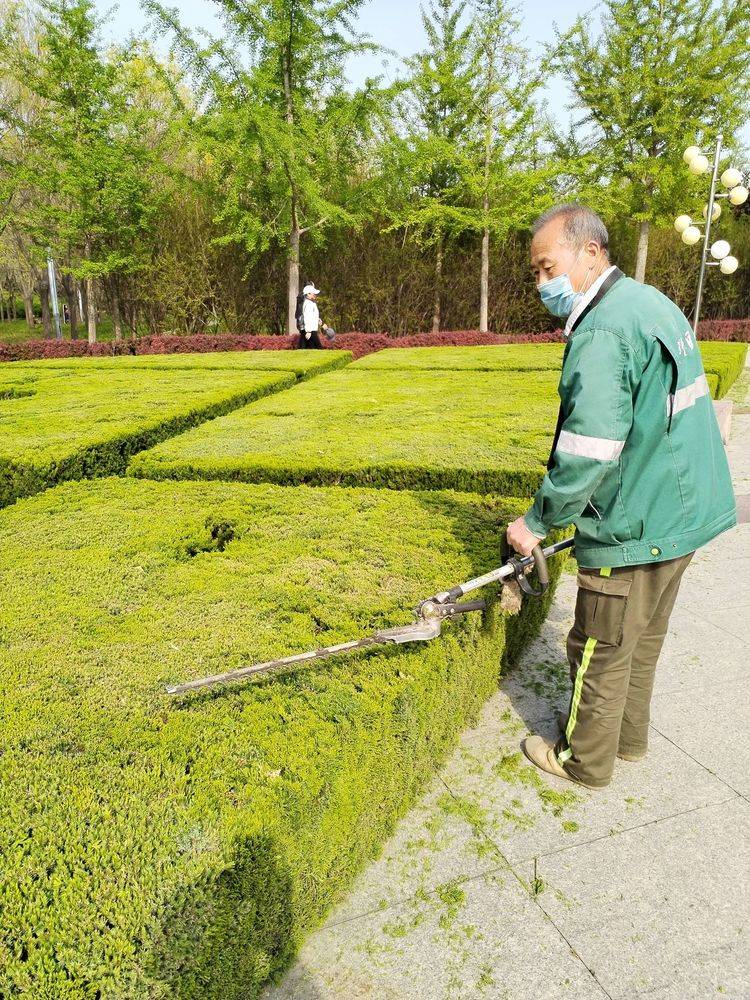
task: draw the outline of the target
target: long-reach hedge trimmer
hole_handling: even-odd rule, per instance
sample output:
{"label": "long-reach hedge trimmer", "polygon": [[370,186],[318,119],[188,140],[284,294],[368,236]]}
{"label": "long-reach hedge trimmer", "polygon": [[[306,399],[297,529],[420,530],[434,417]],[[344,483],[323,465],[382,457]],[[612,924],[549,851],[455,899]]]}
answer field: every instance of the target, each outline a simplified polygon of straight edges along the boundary
{"label": "long-reach hedge trimmer", "polygon": [[[458,603],[460,598],[491,583],[516,581],[524,593],[539,598],[547,589],[550,582],[546,558],[572,547],[574,539],[570,538],[543,549],[539,544],[528,557],[511,556],[498,568],[422,601],[415,610],[415,621],[410,625],[382,630],[364,638],[250,666],[168,687],[167,693],[177,695],[231,682],[247,680],[287,667],[294,667],[329,657],[373,646],[431,641],[440,635],[443,621],[468,612],[485,610],[487,602],[483,600]],[[536,565],[537,587],[533,587],[526,574]]]}

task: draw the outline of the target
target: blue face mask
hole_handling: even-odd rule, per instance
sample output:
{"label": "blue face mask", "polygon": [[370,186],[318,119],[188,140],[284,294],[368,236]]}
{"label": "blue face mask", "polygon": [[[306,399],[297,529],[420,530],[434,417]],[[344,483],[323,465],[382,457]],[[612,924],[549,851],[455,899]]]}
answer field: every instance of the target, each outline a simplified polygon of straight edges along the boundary
{"label": "blue face mask", "polygon": [[547,281],[539,286],[539,293],[543,304],[552,315],[562,319],[567,319],[584,293],[574,291],[568,274],[565,273]]}
{"label": "blue face mask", "polygon": [[[584,294],[583,290],[578,292],[574,291],[568,272],[547,281],[538,288],[542,302],[551,314],[562,319],[567,319],[571,314]],[[576,266],[581,257],[580,253],[573,266]],[[593,269],[589,268],[589,275]]]}

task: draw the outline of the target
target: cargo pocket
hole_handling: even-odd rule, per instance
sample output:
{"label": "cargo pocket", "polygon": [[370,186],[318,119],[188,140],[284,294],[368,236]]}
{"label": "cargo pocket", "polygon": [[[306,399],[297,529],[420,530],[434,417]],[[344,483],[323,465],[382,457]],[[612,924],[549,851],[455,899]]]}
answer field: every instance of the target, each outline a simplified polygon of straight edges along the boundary
{"label": "cargo pocket", "polygon": [[576,607],[576,623],[585,635],[606,644],[618,646],[622,644],[624,619],[632,580],[620,577],[601,577],[597,569],[590,572],[579,572],[577,578],[578,591]]}

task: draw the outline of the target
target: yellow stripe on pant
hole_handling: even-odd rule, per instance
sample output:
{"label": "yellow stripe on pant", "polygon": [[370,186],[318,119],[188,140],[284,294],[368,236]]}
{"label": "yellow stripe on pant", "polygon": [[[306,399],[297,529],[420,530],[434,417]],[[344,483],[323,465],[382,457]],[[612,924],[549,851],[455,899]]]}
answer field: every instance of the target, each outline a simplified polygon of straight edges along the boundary
{"label": "yellow stripe on pant", "polygon": [[[597,639],[588,637],[583,652],[581,663],[576,675],[571,708],[565,735],[566,737],[567,747],[558,754],[558,762],[562,765],[572,757],[571,740],[576,724],[584,677],[597,644]],[[611,567],[600,568],[600,577],[611,577]]]}

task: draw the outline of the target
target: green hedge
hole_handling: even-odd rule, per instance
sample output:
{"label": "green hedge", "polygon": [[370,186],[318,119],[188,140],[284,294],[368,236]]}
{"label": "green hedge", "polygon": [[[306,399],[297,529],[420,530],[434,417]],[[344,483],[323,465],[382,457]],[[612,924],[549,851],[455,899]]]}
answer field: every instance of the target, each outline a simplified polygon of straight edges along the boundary
{"label": "green hedge", "polygon": [[0,384],[0,432],[0,507],[63,480],[124,472],[131,455],[193,425],[296,383],[293,373],[211,372],[181,370],[169,373],[157,371],[147,375],[132,371],[81,374],[51,373],[25,380],[19,371],[14,382]]}
{"label": "green hedge", "polygon": [[[354,637],[379,627],[404,623],[419,598],[496,565],[499,528],[523,509],[524,504],[453,494],[142,482],[114,479],[64,485],[0,511],[0,669],[2,700],[0,814],[0,996],[68,1000],[250,1000],[263,982],[287,964],[305,931],[315,925],[413,801],[495,686],[505,627],[497,611],[455,621],[431,644],[355,656],[267,681],[176,700],[162,694],[165,683]],[[518,629],[538,628],[544,606],[532,603]]]}
{"label": "green hedge", "polygon": [[564,345],[547,343],[474,347],[432,347],[383,350],[359,359],[350,367],[354,370],[472,370],[476,371],[519,370],[559,371],[561,367]]}
{"label": "green hedge", "polygon": [[233,351],[202,353],[186,353],[107,357],[81,357],[12,362],[0,366],[0,384],[4,381],[4,372],[49,372],[49,369],[82,373],[87,371],[162,370],[172,371],[182,369],[270,371],[283,371],[294,372],[301,378],[342,367],[351,361],[351,353],[344,351],[311,351],[267,350],[263,351]]}
{"label": "green hedge", "polygon": [[717,342],[700,342],[700,348],[706,373],[709,377],[709,384],[711,384],[710,376],[716,376],[717,386],[712,388],[712,395],[716,398],[724,398],[743,370],[748,349],[746,344]]}
{"label": "green hedge", "polygon": [[348,370],[323,376],[274,397],[246,407],[137,456],[130,464],[131,475],[154,478],[216,479],[251,482],[388,487],[395,489],[452,489],[509,495],[531,495],[542,479],[557,414],[556,372],[500,373],[466,371],[374,372]]}

